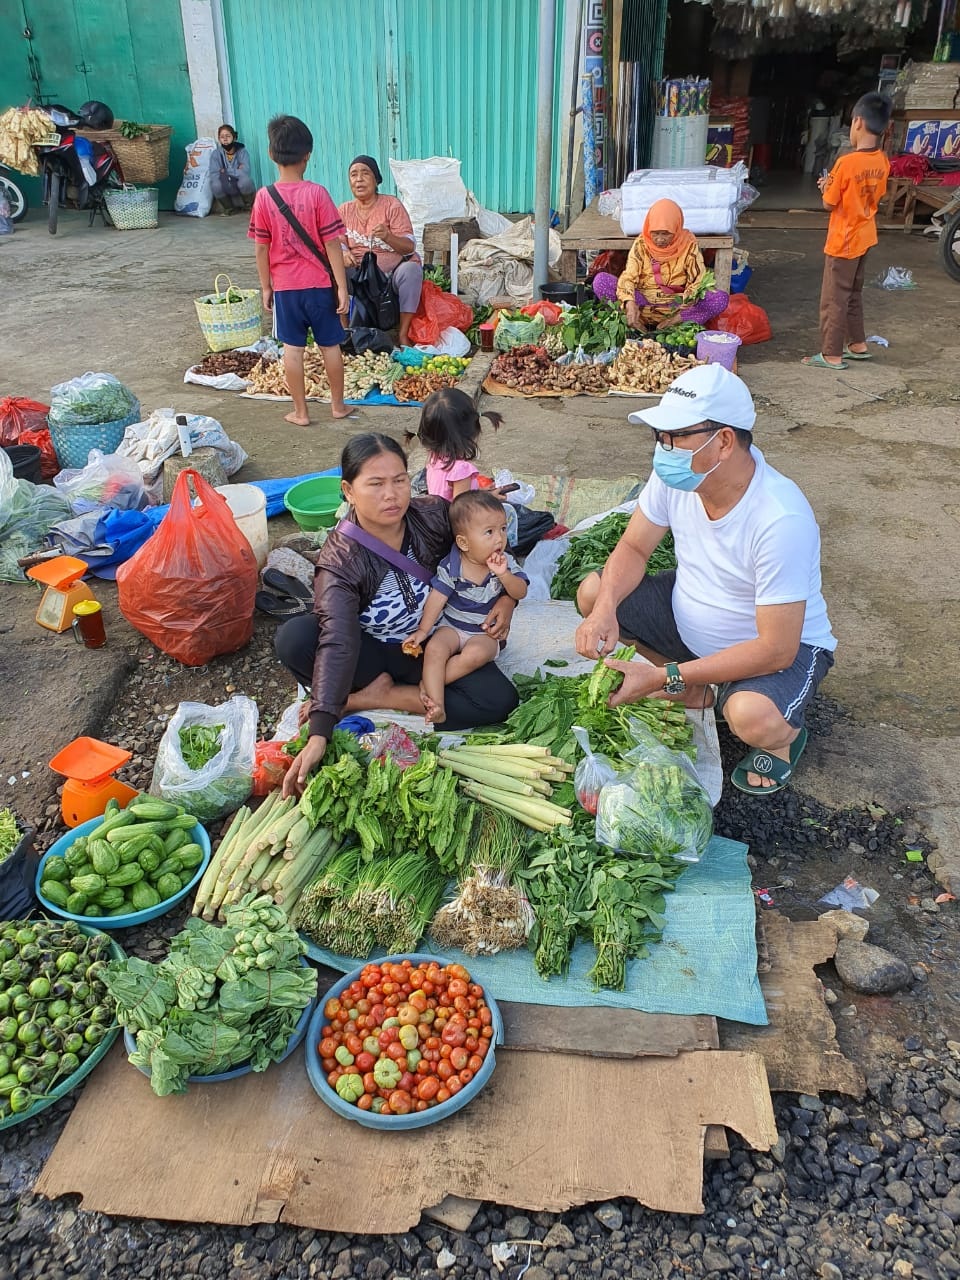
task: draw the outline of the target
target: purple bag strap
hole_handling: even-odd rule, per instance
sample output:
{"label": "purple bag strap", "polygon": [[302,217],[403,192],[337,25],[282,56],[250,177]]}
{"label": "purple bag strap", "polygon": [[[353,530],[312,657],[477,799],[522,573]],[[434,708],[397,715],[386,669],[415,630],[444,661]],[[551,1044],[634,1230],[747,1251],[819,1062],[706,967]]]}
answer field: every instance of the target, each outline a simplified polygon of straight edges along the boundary
{"label": "purple bag strap", "polygon": [[371,552],[387,562],[395,569],[417,579],[425,584],[430,585],[433,580],[433,575],[417,563],[393,548],[348,519],[341,519],[336,527],[336,531],[361,545]]}

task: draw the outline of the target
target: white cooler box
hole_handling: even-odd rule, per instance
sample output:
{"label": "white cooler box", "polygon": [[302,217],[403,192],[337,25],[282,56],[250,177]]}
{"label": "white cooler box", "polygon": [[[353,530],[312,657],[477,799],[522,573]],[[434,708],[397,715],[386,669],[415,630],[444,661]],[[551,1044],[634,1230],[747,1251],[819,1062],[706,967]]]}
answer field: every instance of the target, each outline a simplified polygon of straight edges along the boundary
{"label": "white cooler box", "polygon": [[624,235],[640,234],[647,213],[652,205],[660,199],[672,199],[682,208],[686,228],[695,234],[731,235],[736,221],[736,206],[741,194],[743,178],[740,165],[730,170],[706,165],[689,169],[654,169],[633,171],[621,187],[622,210],[620,221]]}

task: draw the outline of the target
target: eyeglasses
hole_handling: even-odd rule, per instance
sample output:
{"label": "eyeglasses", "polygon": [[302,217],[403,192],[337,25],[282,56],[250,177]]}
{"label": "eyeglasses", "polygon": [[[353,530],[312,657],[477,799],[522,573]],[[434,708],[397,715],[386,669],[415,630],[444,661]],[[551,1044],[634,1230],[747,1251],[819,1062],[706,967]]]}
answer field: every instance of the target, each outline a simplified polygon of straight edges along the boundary
{"label": "eyeglasses", "polygon": [[656,443],[660,445],[665,451],[671,451],[674,447],[674,440],[714,433],[718,430],[713,425],[674,432],[664,432],[651,428]]}

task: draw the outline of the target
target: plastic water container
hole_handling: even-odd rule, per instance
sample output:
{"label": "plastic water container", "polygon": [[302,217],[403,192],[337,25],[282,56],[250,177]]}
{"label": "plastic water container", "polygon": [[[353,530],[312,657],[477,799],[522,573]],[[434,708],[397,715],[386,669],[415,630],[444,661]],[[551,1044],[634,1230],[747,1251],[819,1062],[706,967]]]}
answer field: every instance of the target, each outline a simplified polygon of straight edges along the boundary
{"label": "plastic water container", "polygon": [[719,364],[729,370],[733,370],[741,340],[737,335],[719,331],[704,330],[697,335],[697,359]]}
{"label": "plastic water container", "polygon": [[266,563],[269,546],[266,511],[266,496],[262,490],[250,484],[232,484],[218,487],[218,492],[226,499],[237,526],[247,539],[255,555],[258,569],[262,569]]}

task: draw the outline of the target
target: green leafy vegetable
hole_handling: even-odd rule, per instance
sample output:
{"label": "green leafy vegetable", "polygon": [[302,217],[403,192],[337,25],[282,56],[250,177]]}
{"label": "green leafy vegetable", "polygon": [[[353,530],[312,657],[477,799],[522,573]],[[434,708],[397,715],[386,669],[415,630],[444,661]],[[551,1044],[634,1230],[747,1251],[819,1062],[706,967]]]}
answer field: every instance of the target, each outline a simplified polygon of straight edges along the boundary
{"label": "green leafy vegetable", "polygon": [[181,728],[179,732],[180,749],[182,757],[190,769],[198,772],[221,751],[222,735],[225,725],[212,726],[194,725]]}
{"label": "green leafy vegetable", "polygon": [[4,808],[0,810],[0,865],[12,854],[21,838],[21,833],[16,818],[11,809]]}
{"label": "green leafy vegetable", "polygon": [[562,334],[564,343],[568,351],[573,351],[581,346],[586,354],[593,354],[621,348],[626,341],[627,329],[625,314],[618,304],[600,301],[582,303],[565,311],[562,322]]}
{"label": "green leafy vegetable", "polygon": [[[626,530],[630,517],[629,513],[614,511],[587,529],[571,536],[570,546],[557,563],[550,586],[551,598],[575,600],[578,586],[590,573],[601,571]],[[648,560],[647,573],[651,576],[677,566],[672,534],[668,531]]]}
{"label": "green leafy vegetable", "polygon": [[430,280],[440,288],[443,292],[449,292],[451,287],[451,278],[449,268],[442,263],[426,265],[423,270],[423,276],[425,280]]}

